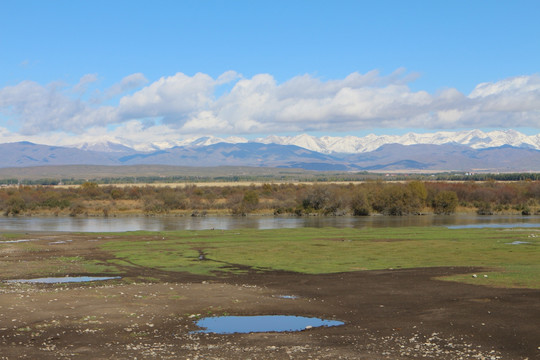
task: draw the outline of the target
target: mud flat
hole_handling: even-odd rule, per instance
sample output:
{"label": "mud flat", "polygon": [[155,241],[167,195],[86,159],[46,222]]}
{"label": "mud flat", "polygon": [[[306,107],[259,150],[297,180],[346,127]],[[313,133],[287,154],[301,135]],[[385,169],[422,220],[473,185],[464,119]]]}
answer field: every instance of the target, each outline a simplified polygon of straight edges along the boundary
{"label": "mud flat", "polygon": [[[140,266],[129,266],[118,262],[116,273],[121,279],[82,283],[44,284],[1,282],[0,287],[0,359],[153,359],[419,359],[540,359],[540,291],[533,289],[506,289],[435,280],[442,276],[479,272],[478,268],[446,267],[361,271],[327,274],[305,274],[283,271],[263,271],[244,268],[242,272],[219,275],[198,275]],[[89,275],[79,267],[79,259],[92,260],[96,270],[102,262],[116,260],[100,246],[104,243],[123,239],[87,234],[32,234],[33,242],[7,243],[0,247],[1,280],[32,278],[47,271],[68,273],[72,276]],[[211,316],[256,316],[277,314],[320,318],[345,322],[341,326],[310,328],[294,332],[270,332],[239,334],[197,333],[196,320]],[[60,245],[48,245],[52,241],[67,241]],[[112,274],[95,272],[91,275],[108,276]],[[293,299],[282,294],[295,294]]]}

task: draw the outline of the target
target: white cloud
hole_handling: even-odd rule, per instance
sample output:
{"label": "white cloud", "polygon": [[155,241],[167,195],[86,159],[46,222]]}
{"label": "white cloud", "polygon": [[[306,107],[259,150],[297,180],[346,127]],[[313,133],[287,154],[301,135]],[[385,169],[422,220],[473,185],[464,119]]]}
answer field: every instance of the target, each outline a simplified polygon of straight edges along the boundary
{"label": "white cloud", "polygon": [[532,76],[519,76],[506,79],[493,83],[482,83],[476,86],[469,96],[472,98],[484,98],[490,96],[497,96],[507,94],[519,94],[532,92],[540,90],[540,78],[537,74]]}
{"label": "white cloud", "polygon": [[[214,78],[201,72],[191,76],[181,73],[159,79],[141,88],[149,81],[140,73],[129,75],[102,93],[108,99],[130,91],[138,90],[119,99],[117,105],[99,106],[74,95],[83,92],[87,86],[97,80],[97,75],[86,75],[72,88],[55,84],[43,85],[30,81],[0,89],[0,111],[10,119],[19,121],[21,134],[38,136],[46,132],[89,134],[121,138],[132,143],[158,141],[173,142],[193,134],[236,135],[316,131],[344,132],[374,128],[411,128],[434,129],[501,127],[540,127],[540,77],[536,75],[515,77],[495,82],[479,84],[468,96],[452,88],[441,90],[433,94],[423,91],[412,91],[407,85],[416,76],[400,69],[384,77],[375,70],[364,74],[353,73],[342,79],[325,80],[309,75],[300,75],[279,84],[271,74],[259,74],[247,79],[232,70]],[[110,124],[116,124],[114,130],[110,130]]]}
{"label": "white cloud", "polygon": [[0,92],[0,108],[7,110],[8,115],[12,115],[21,122],[21,132],[24,134],[33,134],[45,131],[55,130],[63,126],[71,126],[63,120],[69,119],[82,114],[85,110],[85,105],[79,100],[73,100],[63,95],[59,90],[57,86],[51,85],[45,87],[31,81],[23,81],[17,85],[3,88]]}
{"label": "white cloud", "polygon": [[24,81],[14,86],[10,86],[0,89],[0,111],[19,122],[21,134],[30,135],[59,130],[64,130],[74,132],[80,132],[88,127],[115,122],[115,109],[111,107],[92,108],[82,100],[66,95],[58,84],[51,84],[44,86],[32,81]]}
{"label": "white cloud", "polygon": [[80,80],[78,84],[77,84],[73,87],[73,91],[76,93],[82,94],[86,91],[88,86],[93,83],[97,81],[98,79],[96,74],[85,74]]}
{"label": "white cloud", "polygon": [[234,71],[226,71],[226,72],[222,74],[217,78],[216,83],[219,85],[229,83],[237,79],[241,78],[241,75]]}
{"label": "white cloud", "polygon": [[135,89],[146,84],[148,81],[145,76],[141,73],[136,73],[125,77],[118,83],[110,87],[106,92],[106,98],[111,98],[124,93]]}
{"label": "white cloud", "polygon": [[[536,112],[537,117],[540,115],[540,76],[521,76],[502,80],[495,83],[484,83],[480,84],[471,92],[470,97],[476,101],[478,105],[479,111],[497,114],[513,114],[518,120],[531,115]],[[536,126],[539,126],[540,118],[536,117]]]}
{"label": "white cloud", "polygon": [[118,108],[119,114],[124,120],[152,117],[163,117],[167,122],[183,121],[191,114],[198,111],[203,111],[212,103],[213,92],[216,81],[206,74],[198,73],[191,77],[178,72],[175,76],[164,77],[135,93],[124,97],[120,101]]}

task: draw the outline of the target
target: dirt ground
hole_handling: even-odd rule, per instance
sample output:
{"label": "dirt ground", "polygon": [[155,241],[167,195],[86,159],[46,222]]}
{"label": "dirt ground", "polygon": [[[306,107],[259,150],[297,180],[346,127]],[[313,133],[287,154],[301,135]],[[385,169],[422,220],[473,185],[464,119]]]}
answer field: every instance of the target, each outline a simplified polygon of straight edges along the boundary
{"label": "dirt ground", "polygon": [[[305,275],[281,272],[253,273],[223,277],[204,277],[145,269],[129,268],[123,275],[125,279],[81,284],[58,285],[7,283],[0,284],[0,359],[367,359],[540,359],[540,290],[500,289],[433,280],[439,275],[479,271],[471,268],[431,268],[400,270],[369,271],[324,275]],[[34,249],[30,252],[15,244],[4,243],[0,248],[0,280],[13,279],[34,272],[39,260],[61,255],[94,258],[105,256],[97,247],[103,240],[87,235],[39,235],[33,234]],[[327,328],[314,328],[298,332],[237,334],[225,335],[196,333],[195,320],[201,316],[226,315],[297,315],[345,321],[345,325]],[[132,280],[154,278],[153,282]]]}

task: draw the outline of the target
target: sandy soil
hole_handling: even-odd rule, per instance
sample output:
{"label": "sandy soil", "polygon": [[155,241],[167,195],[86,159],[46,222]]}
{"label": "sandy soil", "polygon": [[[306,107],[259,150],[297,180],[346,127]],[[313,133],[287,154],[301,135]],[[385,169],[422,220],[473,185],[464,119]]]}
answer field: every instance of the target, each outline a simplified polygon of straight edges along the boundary
{"label": "sandy soil", "polygon": [[[432,280],[435,276],[474,271],[478,269],[448,268],[372,271],[325,275],[303,275],[282,272],[252,273],[221,278],[197,276],[136,268],[126,270],[125,279],[83,284],[47,285],[4,283],[0,285],[0,359],[367,359],[540,359],[540,290],[499,289]],[[9,244],[0,245],[0,280],[13,279],[34,272],[39,260],[63,254],[70,256],[79,255],[98,259],[106,255],[96,248],[102,240],[86,235],[30,235],[39,246],[30,252]],[[191,333],[197,329],[194,322],[199,316],[225,315],[298,315],[345,321],[344,327],[315,328],[299,332],[238,334],[224,335]],[[125,283],[139,276],[156,279],[153,283],[140,281]],[[69,238],[70,243],[49,245]],[[295,299],[282,298],[281,295],[295,295]]]}

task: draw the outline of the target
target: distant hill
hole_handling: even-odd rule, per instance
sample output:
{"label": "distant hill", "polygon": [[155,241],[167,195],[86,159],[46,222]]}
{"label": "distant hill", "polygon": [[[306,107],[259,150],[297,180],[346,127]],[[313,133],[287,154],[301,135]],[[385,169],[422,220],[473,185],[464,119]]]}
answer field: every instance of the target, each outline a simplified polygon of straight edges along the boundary
{"label": "distant hill", "polygon": [[101,152],[56,146],[41,145],[28,142],[17,142],[13,143],[8,143],[0,144],[0,167],[20,167],[77,164],[88,164],[111,165],[118,163],[116,153]]}
{"label": "distant hill", "polygon": [[[377,171],[410,170],[518,172],[533,171],[540,172],[540,150],[524,147],[515,147],[507,145],[487,148],[473,148],[468,146],[455,144],[417,144],[411,145],[385,144],[373,151],[358,153],[339,153],[325,154],[294,145],[283,145],[271,143],[246,142],[238,143],[223,142],[192,146],[186,145],[146,152],[138,151],[109,143],[99,147],[74,148],[42,145],[25,142],[0,144],[0,168],[15,167],[74,165],[160,165],[205,167],[226,166],[237,166],[283,168],[294,168],[311,170],[355,171],[370,170]],[[91,148],[103,149],[97,151]]]}
{"label": "distant hill", "polygon": [[438,145],[411,145],[389,144],[381,147],[374,151],[360,154],[351,155],[346,157],[348,162],[355,164],[364,170],[377,170],[382,171],[389,170],[441,170],[474,171],[511,172],[534,171],[540,171],[540,150],[513,147],[506,145],[500,147],[476,149],[467,146],[450,144]]}

